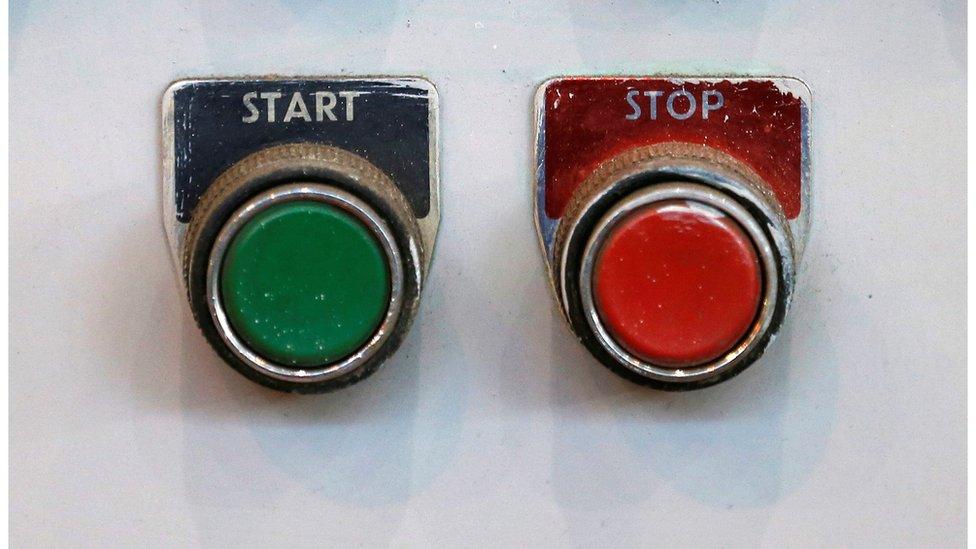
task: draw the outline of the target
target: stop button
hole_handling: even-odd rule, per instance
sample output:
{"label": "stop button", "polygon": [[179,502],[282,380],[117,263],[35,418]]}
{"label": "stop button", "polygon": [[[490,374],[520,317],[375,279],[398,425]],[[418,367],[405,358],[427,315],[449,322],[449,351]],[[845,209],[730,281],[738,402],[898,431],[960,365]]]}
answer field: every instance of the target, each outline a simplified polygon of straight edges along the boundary
{"label": "stop button", "polygon": [[725,353],[746,335],[753,323],[759,307],[762,287],[762,271],[755,246],[745,230],[728,214],[712,206],[692,200],[665,200],[642,207],[628,215],[611,228],[596,255],[592,281],[595,306],[608,332],[621,346],[648,362],[678,368],[706,363]]}
{"label": "stop button", "polygon": [[553,239],[554,255],[559,260],[555,281],[568,321],[583,343],[608,367],[627,378],[663,389],[679,390],[703,387],[736,375],[761,355],[784,318],[793,279],[793,258],[780,213],[745,172],[726,158],[698,147],[671,144],[633,150],[601,166],[581,185],[570,201]]}
{"label": "stop button", "polygon": [[772,343],[788,312],[809,223],[811,200],[809,138],[810,92],[800,80],[784,77],[704,77],[620,75],[556,77],[542,84],[536,93],[535,222],[553,293],[574,335],[600,363],[626,379],[658,389],[679,391],[703,388],[732,378],[756,362]]}

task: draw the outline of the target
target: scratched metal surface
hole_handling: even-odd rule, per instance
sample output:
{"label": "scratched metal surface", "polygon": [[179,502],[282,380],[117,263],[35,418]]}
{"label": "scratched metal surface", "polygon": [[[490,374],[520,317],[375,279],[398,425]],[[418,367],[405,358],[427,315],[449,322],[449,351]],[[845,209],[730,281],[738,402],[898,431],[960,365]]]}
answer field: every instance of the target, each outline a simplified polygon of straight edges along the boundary
{"label": "scratched metal surface", "polygon": [[[451,2],[343,3],[284,2],[18,3],[11,9],[10,158],[10,271],[11,525],[14,545],[239,545],[347,543],[370,545],[474,544],[629,545],[686,541],[724,545],[963,544],[965,499],[965,208],[965,8],[962,2],[836,3],[829,10],[812,3],[673,1],[650,7],[626,1],[595,9],[563,1],[480,5]],[[193,326],[171,265],[161,224],[159,99],[168,82],[183,76],[269,74],[418,74],[430,78],[440,89],[443,224],[419,320],[399,354],[372,379],[342,392],[314,398],[275,394],[250,383],[219,362]],[[786,74],[803,78],[813,90],[813,230],[791,316],[773,350],[739,378],[702,392],[662,395],[629,384],[599,367],[573,339],[552,306],[532,225],[532,98],[536,85],[552,75],[645,72]]]}

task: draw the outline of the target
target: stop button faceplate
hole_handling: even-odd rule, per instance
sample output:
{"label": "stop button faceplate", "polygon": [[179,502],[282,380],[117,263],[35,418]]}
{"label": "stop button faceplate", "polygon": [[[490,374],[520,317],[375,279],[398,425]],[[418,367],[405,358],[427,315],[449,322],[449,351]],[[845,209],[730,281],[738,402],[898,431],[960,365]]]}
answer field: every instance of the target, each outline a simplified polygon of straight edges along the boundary
{"label": "stop button faceplate", "polygon": [[761,355],[779,328],[788,309],[807,230],[810,195],[808,156],[809,91],[803,83],[792,78],[568,77],[546,81],[537,93],[536,222],[552,285],[563,313],[579,338],[600,361],[626,378],[662,389],[680,390],[704,387],[736,375]]}

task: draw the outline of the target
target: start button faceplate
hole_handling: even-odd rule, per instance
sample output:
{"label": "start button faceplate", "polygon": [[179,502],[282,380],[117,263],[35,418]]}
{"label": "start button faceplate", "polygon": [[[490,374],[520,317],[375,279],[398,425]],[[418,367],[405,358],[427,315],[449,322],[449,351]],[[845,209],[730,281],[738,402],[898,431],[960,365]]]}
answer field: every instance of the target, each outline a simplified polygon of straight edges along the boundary
{"label": "start button faceplate", "polygon": [[176,82],[166,92],[163,103],[165,205],[163,215],[173,253],[178,260],[193,315],[208,342],[229,365],[252,380],[278,390],[307,393],[330,391],[365,378],[399,347],[416,312],[439,221],[436,93],[431,83],[419,78],[345,78],[200,79]]}

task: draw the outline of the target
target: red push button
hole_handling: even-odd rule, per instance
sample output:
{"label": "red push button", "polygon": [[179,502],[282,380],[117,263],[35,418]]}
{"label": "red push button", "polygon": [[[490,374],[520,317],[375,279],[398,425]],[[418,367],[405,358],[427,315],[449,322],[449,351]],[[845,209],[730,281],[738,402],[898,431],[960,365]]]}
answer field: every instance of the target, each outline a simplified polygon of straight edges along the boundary
{"label": "red push button", "polygon": [[627,216],[612,228],[597,256],[594,268],[593,289],[596,308],[606,329],[619,344],[642,359],[664,367],[681,368],[706,363],[729,351],[753,326],[759,307],[762,290],[762,274],[757,252],[751,239],[736,221],[721,211],[705,204],[687,200],[665,200],[645,206]]}

